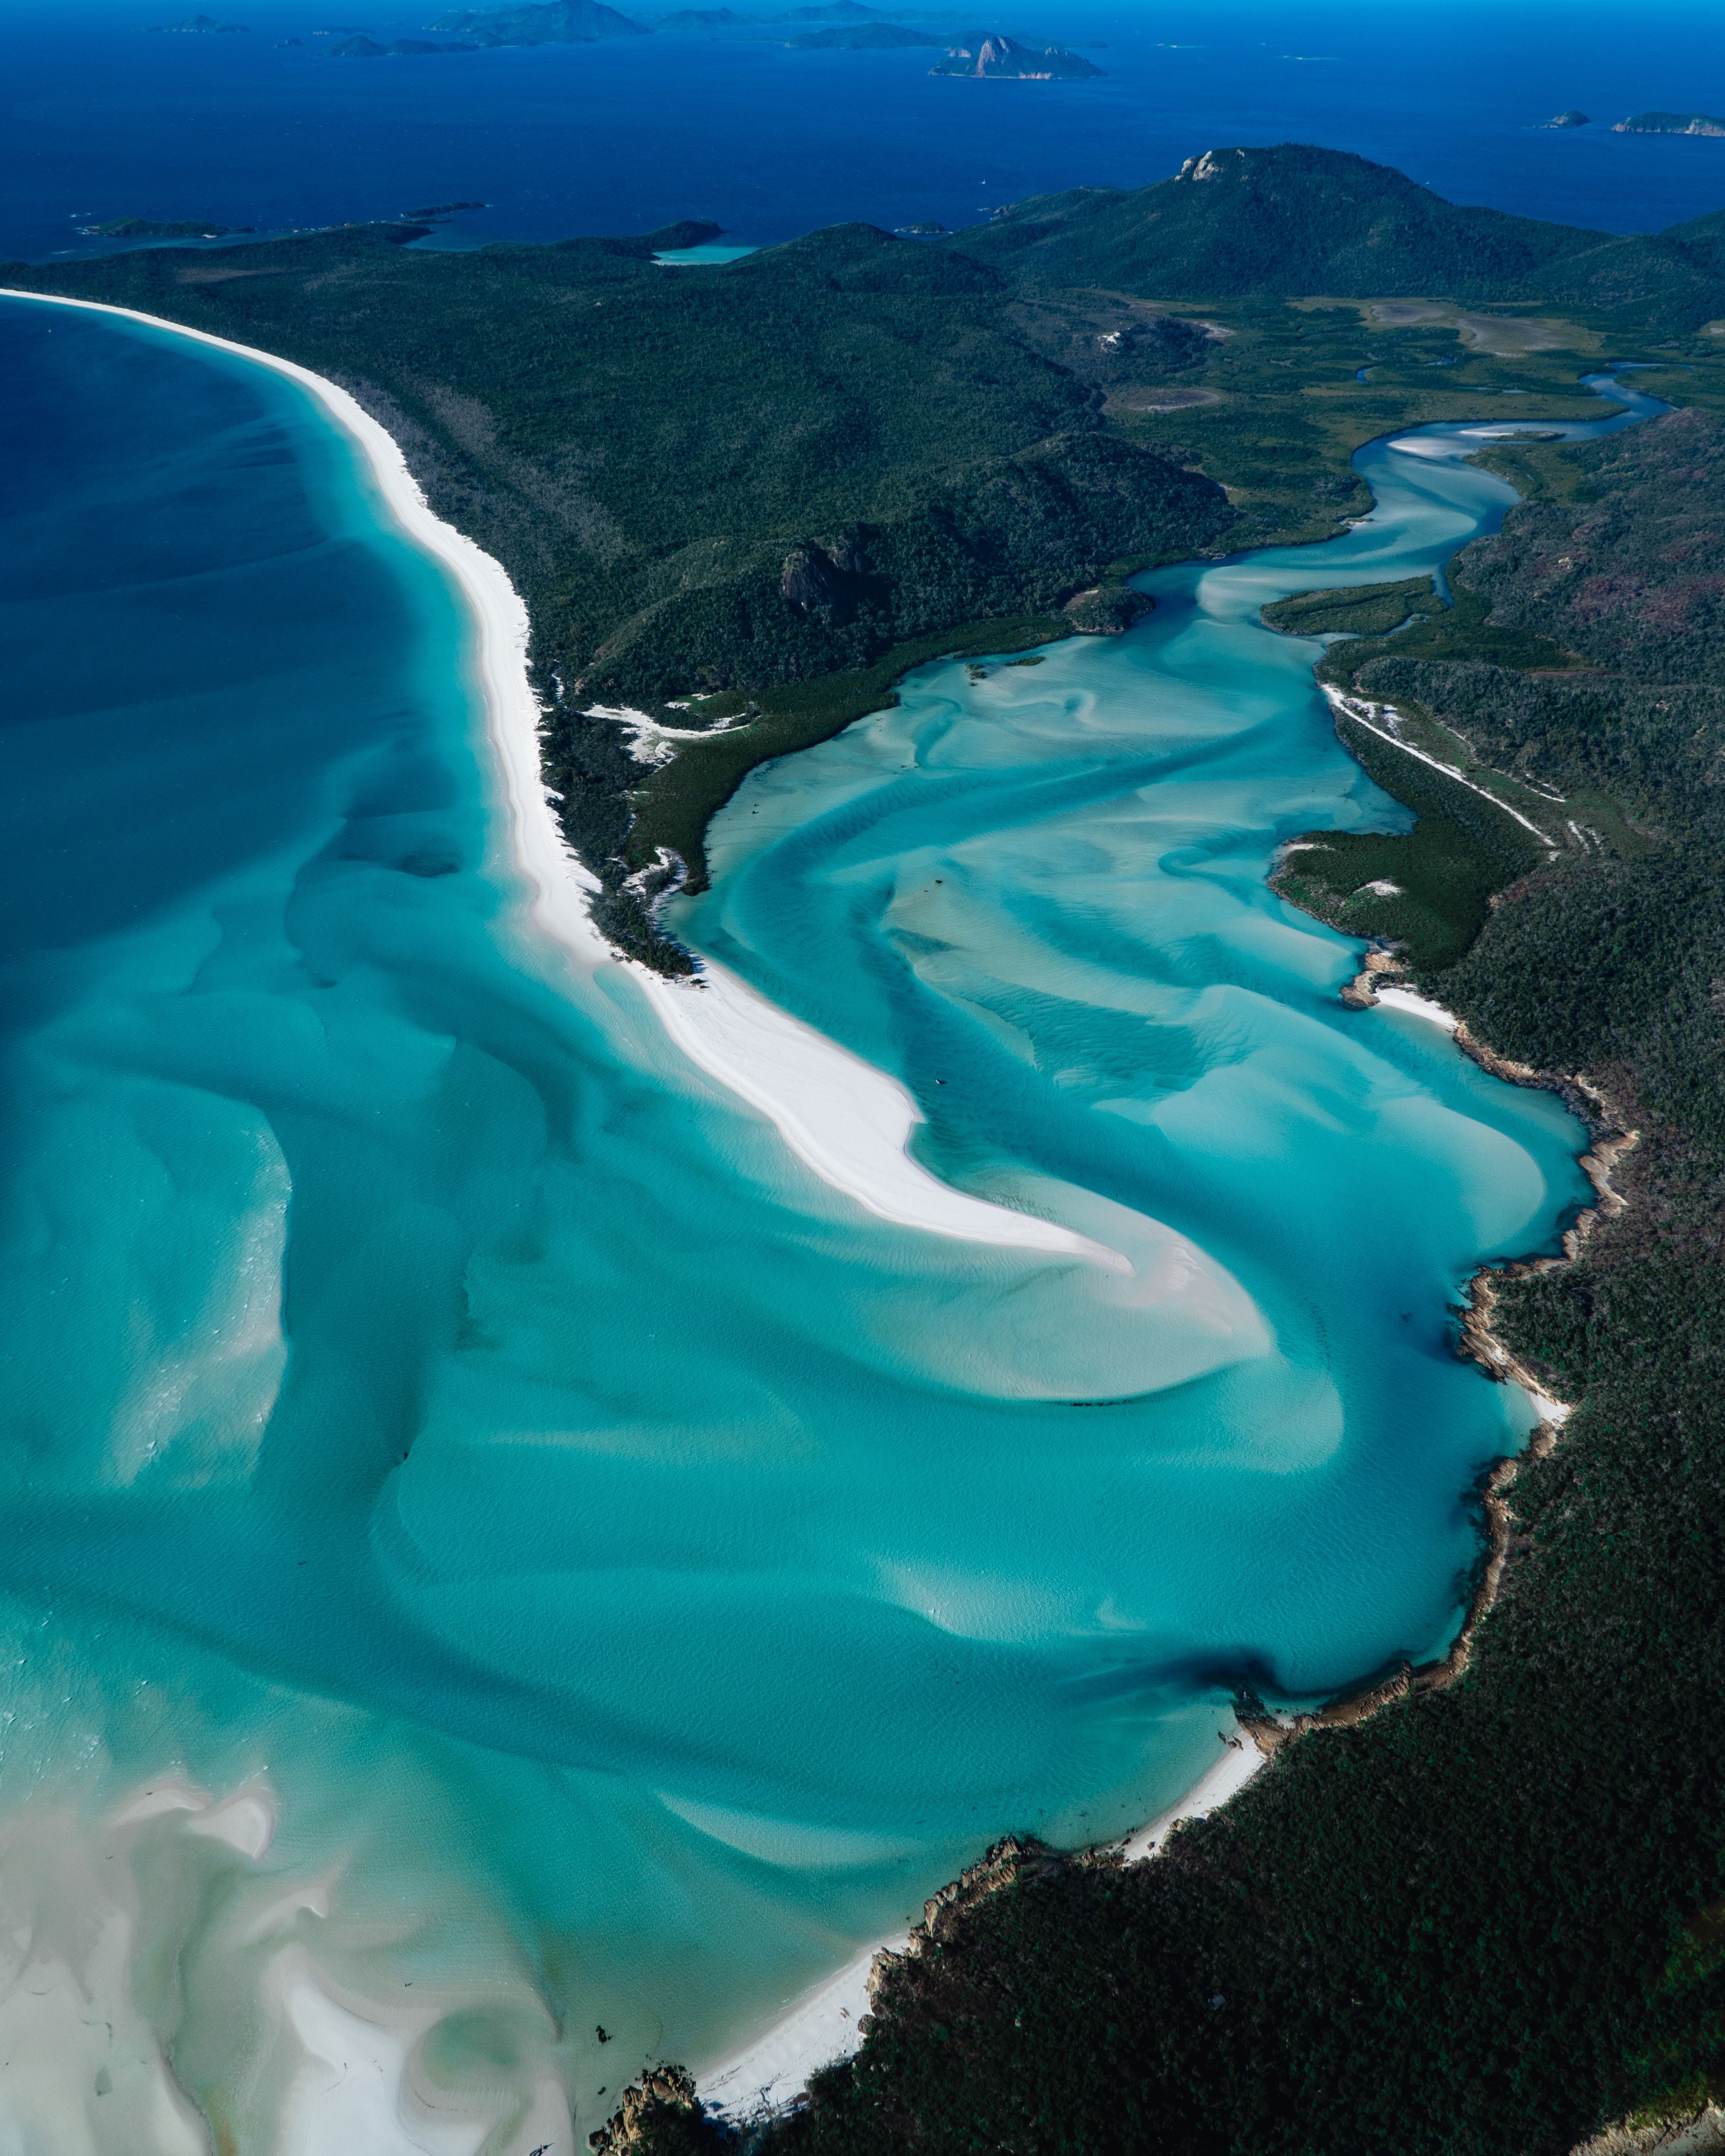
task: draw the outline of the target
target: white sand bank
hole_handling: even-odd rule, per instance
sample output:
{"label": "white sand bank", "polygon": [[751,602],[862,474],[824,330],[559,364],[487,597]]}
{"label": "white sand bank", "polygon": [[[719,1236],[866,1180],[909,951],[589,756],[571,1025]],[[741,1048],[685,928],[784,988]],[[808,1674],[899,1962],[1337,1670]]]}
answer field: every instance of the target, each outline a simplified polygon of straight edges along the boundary
{"label": "white sand bank", "polygon": [[1121,1272],[1133,1270],[1128,1260],[1092,1240],[1052,1222],[966,1195],[938,1180],[911,1159],[906,1148],[922,1113],[897,1081],[780,1009],[726,969],[708,963],[702,987],[677,984],[651,975],[643,983],[667,1031],[692,1061],[772,1119],[791,1150],[822,1178],[885,1219],[944,1235],[1067,1256],[1083,1255]]}
{"label": "white sand bank", "polygon": [[1461,1023],[1456,1016],[1438,1004],[1410,988],[1375,984],[1375,998],[1379,1004],[1408,1012],[1436,1024],[1453,1034]]}
{"label": "white sand bank", "polygon": [[347,392],[308,369],[267,352],[129,308],[0,288],[0,296],[116,316],[244,357],[302,386],[364,453],[379,491],[399,527],[449,568],[472,609],[489,740],[502,779],[510,863],[528,887],[531,920],[590,973],[611,967],[638,982],[670,1037],[691,1061],[774,1122],[791,1150],[819,1176],[883,1219],[948,1236],[1094,1261],[1129,1272],[1128,1262],[1088,1238],[1038,1218],[963,1195],[911,1161],[905,1149],[921,1113],[901,1086],[716,968],[703,990],[677,986],[620,959],[593,925],[589,908],[595,882],[571,855],[542,783],[539,735],[541,712],[527,675],[528,613],[501,564],[432,512],[396,441]]}

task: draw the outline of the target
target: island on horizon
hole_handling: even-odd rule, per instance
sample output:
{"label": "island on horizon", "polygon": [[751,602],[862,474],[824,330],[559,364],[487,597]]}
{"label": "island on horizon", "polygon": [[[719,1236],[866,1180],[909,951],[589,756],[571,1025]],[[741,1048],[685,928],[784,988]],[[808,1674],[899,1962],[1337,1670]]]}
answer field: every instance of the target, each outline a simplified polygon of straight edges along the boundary
{"label": "island on horizon", "polygon": [[1652,110],[1630,116],[1615,125],[1611,131],[1621,133],[1662,134],[1718,137],[1725,136],[1725,119],[1700,112],[1682,113],[1661,110]]}
{"label": "island on horizon", "polygon": [[78,228],[82,237],[163,239],[212,239],[251,233],[255,228],[234,228],[204,220],[157,220],[133,216],[121,218]]}
{"label": "island on horizon", "polygon": [[1101,78],[1106,72],[1082,56],[1055,44],[1038,44],[1017,39],[999,32],[968,34],[963,41],[948,48],[946,57],[930,69],[931,74],[993,80],[1079,80]]}

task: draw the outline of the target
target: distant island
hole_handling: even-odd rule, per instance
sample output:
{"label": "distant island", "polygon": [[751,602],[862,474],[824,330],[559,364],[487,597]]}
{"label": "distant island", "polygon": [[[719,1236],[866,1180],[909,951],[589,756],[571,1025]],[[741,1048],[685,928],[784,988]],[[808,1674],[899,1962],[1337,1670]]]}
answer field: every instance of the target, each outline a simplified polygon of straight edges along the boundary
{"label": "distant island", "polygon": [[1544,125],[1548,129],[1569,129],[1583,127],[1590,124],[1589,116],[1578,109],[1571,108],[1556,116]]}
{"label": "distant island", "polygon": [[1618,132],[1714,136],[1725,136],[1725,119],[1702,113],[1681,113],[1656,110],[1633,116],[1615,124],[1612,131]]}
{"label": "distant island", "polygon": [[826,0],[826,4],[800,6],[772,17],[757,18],[759,21],[808,23],[856,23],[885,19],[885,11],[863,4],[863,0]]}
{"label": "distant island", "polygon": [[932,74],[988,79],[1040,80],[1074,80],[1101,77],[1105,72],[1081,56],[1060,45],[1024,43],[999,33],[971,34],[962,43],[949,48],[945,58],[930,69]]}
{"label": "distant island", "polygon": [[78,228],[83,236],[131,239],[217,239],[254,231],[255,228],[231,228],[220,224],[198,220],[164,221],[131,217]]}
{"label": "distant island", "polygon": [[461,212],[485,208],[488,204],[479,201],[458,201],[439,205],[423,207],[402,212],[402,216],[409,222],[418,222],[451,216]]}
{"label": "distant island", "polygon": [[650,34],[644,25],[598,0],[544,0],[544,3],[495,12],[457,11],[440,17],[426,27],[434,33],[453,33],[461,37],[469,49],[595,41],[599,38]]}
{"label": "distant island", "polygon": [[238,23],[218,22],[205,14],[198,13],[170,25],[152,27],[152,33],[224,33],[246,32],[248,26]]}
{"label": "distant island", "polygon": [[459,10],[444,14],[425,27],[452,42],[405,37],[383,44],[355,26],[332,26],[313,33],[344,40],[325,49],[332,59],[412,57],[516,46],[593,42],[603,38],[649,35],[654,28],[665,31],[798,28],[800,33],[784,39],[788,49],[803,50],[876,50],[947,48],[947,57],[932,69],[934,73],[1039,80],[1096,76],[1103,71],[1056,44],[1014,39],[1001,33],[969,32],[956,47],[950,33],[935,34],[892,22],[860,0],[832,0],[771,16],[748,16],[726,8],[681,9],[649,26],[598,0],[536,0],[536,4],[491,12]]}

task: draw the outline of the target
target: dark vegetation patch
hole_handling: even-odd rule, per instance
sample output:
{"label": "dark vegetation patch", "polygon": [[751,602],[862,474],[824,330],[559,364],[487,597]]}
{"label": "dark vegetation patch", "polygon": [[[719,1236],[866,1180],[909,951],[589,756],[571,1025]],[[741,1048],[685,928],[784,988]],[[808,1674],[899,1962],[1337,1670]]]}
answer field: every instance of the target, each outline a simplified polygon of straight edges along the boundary
{"label": "dark vegetation patch", "polygon": [[[689,891],[707,887],[704,841],[707,824],[750,771],[771,760],[829,738],[862,716],[896,704],[896,684],[911,669],[939,657],[1005,654],[1070,634],[1069,622],[1041,616],[1019,622],[986,620],[945,630],[891,648],[873,666],[762,690],[757,697],[714,700],[718,705],[740,705],[743,722],[691,746],[634,792],[633,856],[641,866],[651,863],[662,848],[675,854],[687,865]],[[707,706],[716,718],[727,714]]]}
{"label": "dark vegetation patch", "polygon": [[[1344,932],[1398,944],[1414,978],[1429,983],[1463,956],[1488,919],[1494,894],[1544,863],[1548,850],[1502,807],[1384,741],[1366,727],[1338,714],[1337,735],[1377,783],[1417,818],[1410,832],[1395,833],[1313,833],[1296,842],[1272,880],[1282,895]],[[1394,886],[1393,891],[1373,891],[1373,884]]]}
{"label": "dark vegetation patch", "polygon": [[1432,578],[1426,576],[1388,583],[1305,593],[1265,605],[1260,613],[1266,625],[1291,634],[1307,636],[1340,634],[1355,637],[1382,637],[1404,625],[1416,611],[1434,611],[1440,606]]}

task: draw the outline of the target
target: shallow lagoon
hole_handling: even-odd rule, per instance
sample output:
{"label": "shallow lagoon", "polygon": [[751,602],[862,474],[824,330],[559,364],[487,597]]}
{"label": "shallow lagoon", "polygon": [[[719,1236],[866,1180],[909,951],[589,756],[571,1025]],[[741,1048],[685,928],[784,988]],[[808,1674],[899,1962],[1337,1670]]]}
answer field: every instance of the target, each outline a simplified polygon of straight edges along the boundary
{"label": "shallow lagoon", "polygon": [[[1119,643],[1057,646],[1038,668],[927,669],[896,710],[752,780],[715,828],[719,883],[678,925],[791,1009],[903,1079],[926,1108],[920,1157],[965,1188],[1061,1219],[1132,1260],[1132,1272],[895,1229],[814,1179],[765,1123],[683,1061],[623,968],[583,965],[526,926],[481,742],[467,615],[441,569],[388,528],[363,463],[293,386],[166,333],[6,301],[8,770],[0,1321],[8,1520],[0,1902],[33,1931],[35,1977],[0,2004],[38,2064],[2,2101],[72,2148],[198,2146],[161,2060],[209,2114],[289,2147],[476,2148],[489,2121],[547,2139],[565,2083],[586,2132],[644,2056],[712,2057],[1009,1827],[1092,1840],[1150,1815],[1212,1763],[1236,1684],[1300,1697],[1446,1643],[1476,1545],[1466,1492],[1532,1418],[1452,1355],[1446,1307],[1480,1259],[1550,1247],[1584,1193],[1576,1128],[1553,1099],[1489,1081],[1423,1019],[1336,1003],[1358,948],[1283,906],[1262,879],[1282,837],[1400,816],[1337,747],[1308,674],[1314,649],[1253,625],[1271,592],[1425,567],[1502,509],[1507,490],[1461,465],[1374,449],[1379,516],[1326,549],[1154,576],[1158,615]],[[398,2027],[407,2109],[325,2067],[365,2035],[344,2010]]]}

